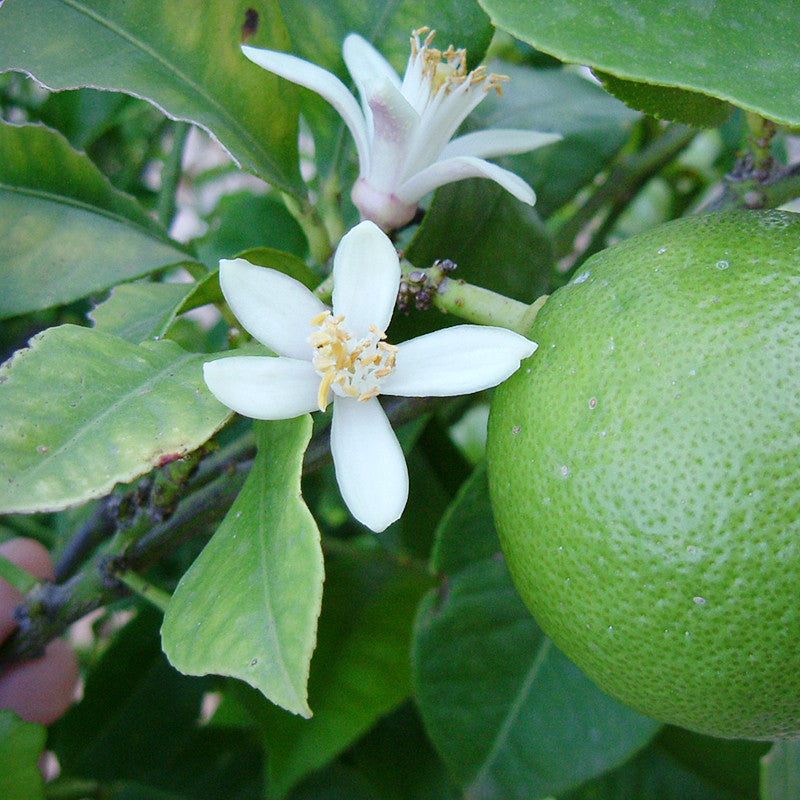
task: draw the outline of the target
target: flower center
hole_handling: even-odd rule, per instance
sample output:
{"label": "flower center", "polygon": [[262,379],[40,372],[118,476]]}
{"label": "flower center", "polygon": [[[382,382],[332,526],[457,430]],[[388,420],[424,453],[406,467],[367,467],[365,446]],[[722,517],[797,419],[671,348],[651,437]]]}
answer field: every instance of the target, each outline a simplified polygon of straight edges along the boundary
{"label": "flower center", "polygon": [[397,347],[385,342],[386,334],[372,324],[368,335],[357,341],[344,324],[345,316],[334,317],[330,311],[323,311],[311,321],[313,330],[309,340],[314,352],[312,365],[321,379],[318,396],[319,409],[324,411],[328,405],[330,390],[341,397],[352,397],[362,402],[380,395],[380,384],[395,368]]}

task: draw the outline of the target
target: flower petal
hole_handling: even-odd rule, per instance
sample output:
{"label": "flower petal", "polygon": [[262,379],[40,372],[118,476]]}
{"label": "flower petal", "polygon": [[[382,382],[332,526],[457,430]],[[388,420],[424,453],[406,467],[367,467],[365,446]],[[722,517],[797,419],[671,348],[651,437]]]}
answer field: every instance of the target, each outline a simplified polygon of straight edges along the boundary
{"label": "flower petal", "polygon": [[354,139],[362,171],[367,170],[369,166],[369,140],[365,118],[358,102],[344,83],[332,73],[314,64],[287,53],[241,45],[244,55],[259,66],[292,82],[314,91],[330,103],[339,114],[349,129]]}
{"label": "flower petal", "polygon": [[485,98],[487,92],[484,84],[473,84],[470,80],[466,80],[448,91],[441,89],[433,95],[421,114],[421,120],[409,149],[406,159],[407,175],[412,175],[423,170],[440,159],[442,152],[468,114]]}
{"label": "flower petal", "polygon": [[222,403],[242,415],[257,419],[271,420],[292,418],[318,409],[318,393],[320,379],[308,361],[279,357],[231,356],[204,363],[203,368],[205,382],[212,393]]}
{"label": "flower petal", "polygon": [[528,152],[564,138],[559,134],[524,130],[504,129],[488,129],[463,135],[454,139],[447,144],[442,151],[440,160],[461,156],[471,156],[483,158],[491,158],[509,154]]}
{"label": "flower petal", "polygon": [[400,92],[386,80],[368,81],[365,90],[373,122],[373,130],[371,158],[368,180],[373,189],[390,194],[405,180],[404,168],[410,142],[414,135],[420,120],[419,115]]}
{"label": "flower petal", "polygon": [[390,239],[377,225],[368,220],[360,223],[349,231],[341,240],[334,257],[333,274],[333,314],[346,316],[348,329],[359,338],[363,338],[369,331],[371,324],[385,331],[391,319],[396,301],[400,278],[400,269],[398,255]]}
{"label": "flower petal", "polygon": [[345,39],[343,45],[343,57],[361,98],[362,109],[368,121],[371,117],[371,112],[369,108],[367,85],[373,81],[386,81],[399,92],[401,84],[399,77],[391,65],[373,45],[356,33],[351,33]]}
{"label": "flower petal", "polygon": [[343,499],[354,517],[375,532],[382,531],[401,516],[408,497],[408,474],[403,452],[387,418],[377,398],[362,402],[354,399],[335,397],[334,404],[331,437],[331,447],[337,480]]}
{"label": "flower petal", "polygon": [[535,192],[524,180],[514,173],[482,159],[468,156],[460,156],[437,162],[417,173],[405,182],[396,192],[398,199],[409,204],[418,201],[427,193],[440,186],[471,177],[484,177],[493,180],[523,202],[533,206],[535,199]]}
{"label": "flower petal", "polygon": [[416,397],[431,396],[448,396],[471,393],[498,385],[517,370],[522,359],[531,355],[537,349],[537,344],[518,334],[504,328],[474,325],[461,325],[444,329],[401,343],[398,347],[395,370],[381,383],[381,394]]}
{"label": "flower petal", "polygon": [[275,270],[251,264],[244,259],[220,260],[220,284],[224,295],[231,309],[244,328],[260,342],[283,356],[311,360],[312,352],[308,339],[311,333],[311,320],[327,307],[304,285],[287,275]]}

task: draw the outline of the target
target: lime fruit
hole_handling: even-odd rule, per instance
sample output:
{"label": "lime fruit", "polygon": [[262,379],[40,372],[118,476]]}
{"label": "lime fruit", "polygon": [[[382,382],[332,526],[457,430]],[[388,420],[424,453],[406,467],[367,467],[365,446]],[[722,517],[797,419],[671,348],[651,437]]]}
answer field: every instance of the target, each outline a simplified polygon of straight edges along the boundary
{"label": "lime fruit", "polygon": [[575,278],[546,301],[529,334],[540,348],[495,395],[490,419],[488,450],[491,498],[504,551],[518,589],[545,631],[595,682],[613,696],[652,717],[716,736],[767,739],[800,735],[800,214],[736,212],[681,219],[639,235],[590,258]]}

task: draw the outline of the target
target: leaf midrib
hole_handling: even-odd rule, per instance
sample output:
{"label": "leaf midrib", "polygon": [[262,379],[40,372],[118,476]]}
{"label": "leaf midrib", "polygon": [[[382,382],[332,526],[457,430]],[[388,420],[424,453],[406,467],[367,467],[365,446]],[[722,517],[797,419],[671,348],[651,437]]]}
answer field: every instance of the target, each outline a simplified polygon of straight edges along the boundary
{"label": "leaf midrib", "polygon": [[[262,583],[266,622],[266,635],[279,646],[273,649],[273,653],[283,679],[284,685],[290,688],[298,705],[304,705],[292,677],[285,656],[285,646],[281,637],[273,600],[271,581],[263,579]],[[268,555],[264,533],[266,529],[263,512],[259,514],[259,549],[261,572],[264,576],[268,575]],[[278,530],[284,530],[284,520],[287,515],[288,504],[281,504],[275,527]],[[266,502],[268,495],[273,493],[272,488],[265,482],[261,494],[261,509],[271,508]]]}
{"label": "leaf midrib", "polygon": [[[292,677],[292,671],[289,667],[285,658],[285,647],[279,633],[279,628],[272,598],[271,581],[263,580],[263,599],[267,620],[267,635],[272,634],[273,641],[281,645],[274,652],[285,685],[290,688],[294,696],[296,707],[293,711],[307,707],[307,702],[301,690],[305,683],[305,674],[299,678],[300,689]],[[277,530],[285,530],[284,520],[297,506],[296,494],[299,490],[298,482],[301,469],[296,449],[291,451],[290,478],[280,487],[292,490],[286,502],[280,503],[276,522],[273,527]],[[264,520],[264,512],[275,507],[267,502],[269,495],[277,495],[276,486],[265,480],[262,485],[260,509],[264,510],[258,516],[259,551],[262,575],[268,575],[268,550],[264,533],[267,527]],[[287,474],[278,470],[278,474]],[[301,461],[303,449],[300,456]]]}
{"label": "leaf midrib", "polygon": [[[193,93],[215,110],[231,129],[256,152],[260,153],[261,157],[272,168],[273,178],[282,175],[269,151],[261,146],[261,142],[252,132],[242,125],[234,115],[211,94],[175,64],[169,61],[150,45],[138,38],[134,34],[76,0],[58,0],[64,4],[85,15],[154,60],[177,78],[179,82],[189,87]],[[214,134],[206,125],[191,118],[189,121],[200,125]],[[172,116],[171,112],[157,104],[168,116]],[[237,157],[231,153],[238,166],[242,166]],[[151,98],[144,97],[152,102]]]}
{"label": "leaf midrib", "polygon": [[529,694],[532,686],[539,674],[552,647],[552,641],[544,636],[532,663],[527,672],[521,687],[498,729],[480,769],[469,783],[470,790],[481,786],[492,768],[499,752],[503,748]]}
{"label": "leaf midrib", "polygon": [[143,224],[122,214],[67,195],[63,195],[50,191],[0,182],[0,192],[5,191],[9,193],[32,197],[63,206],[72,207],[95,215],[101,216],[145,234],[148,238],[170,247],[178,252],[184,254],[189,260],[190,254],[184,251],[180,243],[174,241],[167,236],[159,236],[157,232],[147,227]]}

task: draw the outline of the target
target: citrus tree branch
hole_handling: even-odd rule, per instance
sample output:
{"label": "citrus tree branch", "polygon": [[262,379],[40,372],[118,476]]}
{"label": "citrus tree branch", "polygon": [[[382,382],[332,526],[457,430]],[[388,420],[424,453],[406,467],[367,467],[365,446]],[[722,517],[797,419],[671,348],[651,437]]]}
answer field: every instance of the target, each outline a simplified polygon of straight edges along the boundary
{"label": "citrus tree branch", "polygon": [[[128,594],[131,587],[138,592],[144,584],[138,576],[190,540],[207,540],[222,520],[239,492],[253,463],[255,444],[251,434],[245,434],[217,452],[198,451],[151,474],[131,489],[106,497],[67,547],[57,566],[57,582],[38,583],[14,613],[18,628],[0,647],[0,669],[13,663],[39,657],[49,641],[65,632],[70,625],[88,613]],[[431,398],[391,398],[384,404],[387,414],[394,424],[400,425],[432,410],[439,400]],[[308,475],[331,462],[328,427],[322,426],[313,437],[305,456],[303,472]],[[166,602],[166,595],[158,594],[157,601]],[[153,598],[155,586],[146,591]]]}

